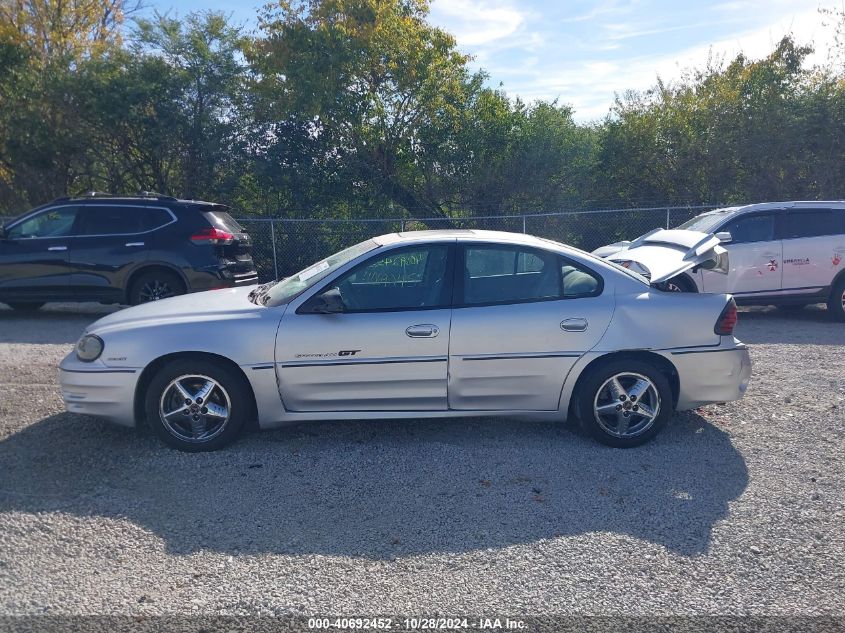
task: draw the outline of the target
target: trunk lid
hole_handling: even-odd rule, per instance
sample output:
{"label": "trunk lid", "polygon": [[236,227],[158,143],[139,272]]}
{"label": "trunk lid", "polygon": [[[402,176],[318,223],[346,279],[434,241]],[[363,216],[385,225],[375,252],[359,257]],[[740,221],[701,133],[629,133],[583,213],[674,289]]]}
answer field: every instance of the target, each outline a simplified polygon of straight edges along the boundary
{"label": "trunk lid", "polygon": [[696,231],[656,229],[627,244],[618,243],[611,254],[604,256],[609,260],[623,265],[627,262],[635,262],[648,271],[650,282],[655,285],[664,282],[681,273],[698,266],[724,273],[728,272],[728,257],[726,249],[720,246],[720,240],[715,235]]}

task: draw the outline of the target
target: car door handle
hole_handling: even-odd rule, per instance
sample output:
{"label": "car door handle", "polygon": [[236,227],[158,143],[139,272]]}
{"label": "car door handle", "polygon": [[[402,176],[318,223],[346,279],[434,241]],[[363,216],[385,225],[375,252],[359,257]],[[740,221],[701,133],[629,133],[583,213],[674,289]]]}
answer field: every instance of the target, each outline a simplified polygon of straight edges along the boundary
{"label": "car door handle", "polygon": [[67,250],[67,246],[52,246],[47,248],[48,251],[65,251]]}
{"label": "car door handle", "polygon": [[126,247],[141,247],[145,245],[145,243],[143,242],[130,242],[125,244]]}
{"label": "car door handle", "polygon": [[588,321],[583,318],[569,318],[564,320],[560,323],[560,327],[563,331],[572,332],[582,332],[586,330],[588,326]]}
{"label": "car door handle", "polygon": [[431,338],[435,337],[439,334],[439,330],[438,326],[431,324],[420,324],[409,326],[405,331],[407,336],[417,338]]}

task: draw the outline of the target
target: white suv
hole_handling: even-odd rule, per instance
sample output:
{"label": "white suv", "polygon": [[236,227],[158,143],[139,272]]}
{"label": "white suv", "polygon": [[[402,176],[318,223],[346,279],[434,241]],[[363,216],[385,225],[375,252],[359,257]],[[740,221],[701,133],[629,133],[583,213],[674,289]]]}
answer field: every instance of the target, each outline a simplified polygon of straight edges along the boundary
{"label": "white suv", "polygon": [[[774,202],[719,209],[698,215],[676,229],[717,235],[728,252],[728,266],[726,276],[718,271],[695,267],[667,281],[666,289],[677,291],[717,293],[731,293],[739,304],[801,306],[825,301],[834,318],[845,321],[845,201],[816,201],[812,202]],[[660,268],[661,252],[676,250],[663,239],[660,248],[655,248],[657,240],[649,239],[653,232],[631,242],[622,242],[604,247],[594,252],[649,276],[652,267]],[[676,235],[676,230],[659,233]]]}

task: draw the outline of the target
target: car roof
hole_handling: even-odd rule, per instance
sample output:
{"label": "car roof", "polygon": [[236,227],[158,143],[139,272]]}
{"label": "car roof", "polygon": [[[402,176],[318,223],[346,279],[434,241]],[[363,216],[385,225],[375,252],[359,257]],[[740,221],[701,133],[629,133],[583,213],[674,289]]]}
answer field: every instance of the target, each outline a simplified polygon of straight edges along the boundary
{"label": "car roof", "polygon": [[437,230],[406,231],[378,236],[372,239],[382,246],[424,241],[477,240],[508,244],[527,245],[548,248],[550,244],[558,247],[563,245],[552,241],[526,234],[500,231],[469,229],[441,229]]}
{"label": "car roof", "polygon": [[824,208],[845,209],[845,201],[841,200],[818,200],[816,201],[784,201],[757,203],[718,208],[704,213],[701,215],[707,215],[727,213],[741,214],[750,212],[793,208],[797,209],[806,208]]}

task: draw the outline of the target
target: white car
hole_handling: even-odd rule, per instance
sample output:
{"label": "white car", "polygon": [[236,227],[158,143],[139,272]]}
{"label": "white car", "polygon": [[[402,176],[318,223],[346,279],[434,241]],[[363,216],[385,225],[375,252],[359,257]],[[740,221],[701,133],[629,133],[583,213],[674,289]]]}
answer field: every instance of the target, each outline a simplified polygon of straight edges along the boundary
{"label": "white car", "polygon": [[691,265],[684,273],[665,280],[667,290],[686,292],[731,293],[739,305],[778,305],[799,307],[813,303],[826,303],[832,315],[839,320],[845,319],[845,201],[817,201],[813,202],[775,202],[717,209],[697,216],[673,230],[657,229],[631,242],[620,242],[597,249],[594,253],[650,277],[655,282],[654,272],[665,267],[668,261],[674,261],[688,243],[700,239],[703,234],[715,235],[725,247],[729,257],[722,264],[727,270],[727,276],[716,270]]}

